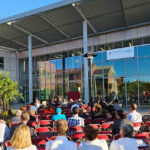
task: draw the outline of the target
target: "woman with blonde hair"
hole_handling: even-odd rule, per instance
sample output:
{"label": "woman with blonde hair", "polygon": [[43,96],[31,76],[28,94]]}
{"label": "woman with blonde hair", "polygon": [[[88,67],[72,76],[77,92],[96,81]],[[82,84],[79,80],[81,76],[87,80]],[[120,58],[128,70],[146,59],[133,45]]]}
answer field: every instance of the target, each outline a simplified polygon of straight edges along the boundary
{"label": "woman with blonde hair", "polygon": [[36,146],[32,145],[31,136],[30,132],[29,127],[23,124],[19,126],[15,131],[10,141],[11,145],[11,147],[8,147],[7,150],[37,150]]}

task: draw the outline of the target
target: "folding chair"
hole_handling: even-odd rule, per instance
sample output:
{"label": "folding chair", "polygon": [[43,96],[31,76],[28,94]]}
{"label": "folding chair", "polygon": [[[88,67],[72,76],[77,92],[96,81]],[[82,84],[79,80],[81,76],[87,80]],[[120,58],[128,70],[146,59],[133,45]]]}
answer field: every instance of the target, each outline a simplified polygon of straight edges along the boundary
{"label": "folding chair", "polygon": [[39,139],[41,138],[33,138],[32,140],[32,144],[37,145],[35,146],[46,145],[47,141],[47,140],[43,138]]}
{"label": "folding chair", "polygon": [[30,121],[26,124],[30,127],[36,128],[38,126],[37,122]]}
{"label": "folding chair", "polygon": [[45,146],[38,146],[37,149],[40,150],[45,150]]}
{"label": "folding chair", "polygon": [[52,124],[50,120],[40,120],[38,124],[40,124],[38,125],[43,127],[44,126],[51,126],[51,124]]}
{"label": "folding chair", "polygon": [[111,135],[99,134],[97,138],[100,139],[105,139],[106,141],[110,141],[112,136]]}
{"label": "folding chair", "polygon": [[97,118],[95,119],[94,119],[93,123],[97,124],[101,124],[104,123],[104,118]]}
{"label": "folding chair", "polygon": [[40,120],[51,120],[51,116],[53,115],[50,114],[45,114],[40,116]]}
{"label": "folding chair", "polygon": [[143,130],[141,131],[150,131],[150,121],[146,122],[143,126]]}
{"label": "folding chair", "polygon": [[[135,122],[137,123],[133,123],[133,127],[135,128],[139,128],[139,130],[142,128],[143,124],[142,122]],[[137,130],[136,129],[136,131],[137,131]]]}
{"label": "folding chair", "polygon": [[52,136],[49,134],[40,134],[35,138],[43,139],[41,138],[46,139],[50,139]]}
{"label": "folding chair", "polygon": [[150,141],[148,140],[150,137],[148,133],[139,133],[135,135],[135,139],[140,139],[146,142],[147,143]]}
{"label": "folding chair", "polygon": [[114,134],[113,140],[117,140],[122,137],[121,136],[120,134],[116,134],[115,136]]}
{"label": "folding chair", "polygon": [[51,133],[52,129],[49,127],[40,127],[36,129],[35,128],[35,132],[37,133],[37,135],[48,133],[46,134]]}
{"label": "folding chair", "polygon": [[81,142],[76,142],[77,148],[79,147],[80,143]]}
{"label": "folding chair", "polygon": [[44,113],[44,109],[40,109],[36,111],[38,112],[36,113]]}
{"label": "folding chair", "polygon": [[100,129],[100,125],[98,124],[91,124],[89,125],[98,130]]}
{"label": "folding chair", "polygon": [[85,136],[86,135],[82,132],[83,133],[76,133],[71,136],[71,139],[74,141],[83,139]]}
{"label": "folding chair", "polygon": [[101,125],[101,129],[104,130],[108,130],[112,128],[112,124],[110,123],[104,123]]}
{"label": "folding chair", "polygon": [[11,144],[9,140],[5,142],[5,145],[7,148],[12,146],[11,145]]}
{"label": "folding chair", "polygon": [[79,126],[75,126],[73,127],[72,127],[69,129],[71,133],[73,131],[76,132],[83,132],[83,127]]}
{"label": "folding chair", "polygon": [[13,127],[11,126],[14,125],[21,123],[19,122],[13,122],[9,124],[9,127]]}
{"label": "folding chair", "polygon": [[90,118],[88,119],[84,119],[85,126],[86,125],[91,124],[92,123],[92,119]]}

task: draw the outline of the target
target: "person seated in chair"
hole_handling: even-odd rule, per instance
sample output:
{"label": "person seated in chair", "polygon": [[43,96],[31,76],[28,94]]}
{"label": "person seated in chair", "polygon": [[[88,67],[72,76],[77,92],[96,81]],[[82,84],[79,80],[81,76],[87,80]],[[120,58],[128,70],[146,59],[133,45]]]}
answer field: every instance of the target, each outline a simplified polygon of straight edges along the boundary
{"label": "person seated in chair", "polygon": [[63,114],[61,114],[61,108],[56,108],[56,114],[52,116],[52,121],[56,121],[60,119],[62,119],[66,120],[66,116]]}
{"label": "person seated in chair", "polygon": [[126,120],[126,116],[123,110],[119,110],[118,112],[117,110],[116,116],[116,120],[115,120],[113,125],[112,128],[112,133],[113,135],[118,134],[119,134],[119,133],[121,126],[125,125],[126,124],[130,124],[133,128],[133,125],[131,121],[127,119]]}
{"label": "person seated in chair", "polygon": [[77,150],[77,148],[76,143],[73,142],[68,140],[66,136],[66,133],[68,129],[68,124],[66,120],[62,119],[61,119],[57,121],[56,124],[56,129],[58,133],[58,135],[56,139],[57,140],[49,141],[46,143],[46,147],[45,150]]}
{"label": "person seated in chair", "polygon": [[[143,122],[142,121],[142,115],[138,112],[137,111],[137,105],[133,103],[132,105],[131,103],[130,110],[131,112],[127,115],[127,119],[131,121],[133,123]],[[139,127],[134,127],[134,130],[137,131],[141,128]]]}
{"label": "person seated in chair", "polygon": [[123,126],[122,126],[120,130],[120,132],[121,138],[112,142],[110,146],[110,149],[108,150],[138,150],[138,145],[136,139],[132,138],[133,136],[133,134],[134,130],[132,126],[128,124],[127,124]]}
{"label": "person seated in chair", "polygon": [[102,139],[98,140],[100,139],[97,139],[98,134],[98,130],[97,130],[91,126],[89,125],[84,128],[85,138],[88,140],[85,142],[81,142],[81,143],[78,148],[78,150],[108,150],[108,146],[106,140]]}

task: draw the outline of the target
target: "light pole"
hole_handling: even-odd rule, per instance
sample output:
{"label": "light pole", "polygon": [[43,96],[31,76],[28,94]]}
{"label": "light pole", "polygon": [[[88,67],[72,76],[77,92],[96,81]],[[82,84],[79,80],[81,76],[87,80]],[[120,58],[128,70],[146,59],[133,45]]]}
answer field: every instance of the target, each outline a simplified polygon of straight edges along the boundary
{"label": "light pole", "polygon": [[97,56],[97,54],[91,53],[86,53],[82,56],[86,58],[87,58],[88,62],[89,70],[88,69],[89,79],[87,80],[90,80],[89,85],[89,90],[90,88],[89,93],[89,100],[91,108],[91,113],[92,123],[93,121],[93,107],[94,93],[92,95],[92,89],[94,88],[93,85],[93,76],[92,78],[93,74],[93,66],[92,68],[93,62],[93,58]]}

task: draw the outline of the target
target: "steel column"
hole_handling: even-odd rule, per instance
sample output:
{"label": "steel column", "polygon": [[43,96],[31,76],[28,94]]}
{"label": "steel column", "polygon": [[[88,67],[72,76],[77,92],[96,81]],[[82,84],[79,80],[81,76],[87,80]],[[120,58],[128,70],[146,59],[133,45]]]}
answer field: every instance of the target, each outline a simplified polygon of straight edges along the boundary
{"label": "steel column", "polygon": [[[84,59],[84,91],[85,89],[84,95],[85,103],[88,104],[89,102],[89,80],[88,67],[89,69],[88,64],[88,60],[85,56]],[[84,54],[88,53],[88,52],[87,48],[88,50],[87,42],[87,21],[85,21],[87,20],[83,21],[83,42],[84,50]]]}
{"label": "steel column", "polygon": [[32,36],[30,35],[28,35],[28,51],[29,65],[29,102],[31,103],[33,100],[33,91],[32,78]]}

